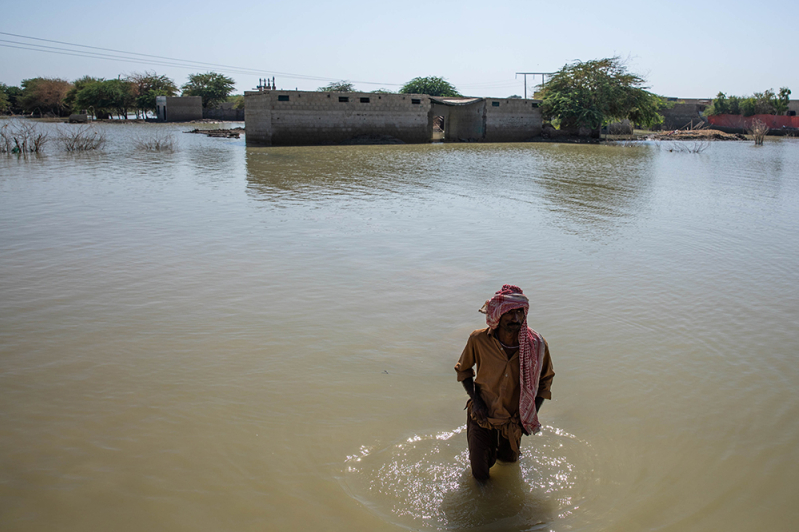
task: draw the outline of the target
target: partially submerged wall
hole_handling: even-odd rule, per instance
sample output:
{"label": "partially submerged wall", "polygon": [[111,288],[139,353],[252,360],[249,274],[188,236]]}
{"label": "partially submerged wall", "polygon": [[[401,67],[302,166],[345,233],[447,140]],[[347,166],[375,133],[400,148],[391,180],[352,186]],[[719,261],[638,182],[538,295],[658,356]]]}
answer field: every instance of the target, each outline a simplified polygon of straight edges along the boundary
{"label": "partially submerged wall", "polygon": [[431,105],[430,116],[433,121],[437,115],[443,118],[443,135],[442,140],[446,142],[470,142],[483,141],[485,137],[485,101],[481,98],[431,98]]}
{"label": "partially submerged wall", "polygon": [[246,106],[245,124],[247,145],[304,145],[337,144],[359,139],[364,140],[391,137],[407,143],[429,143],[431,127],[428,116],[430,108],[430,100],[422,95],[404,94],[391,94],[287,91],[245,92]]}
{"label": "partially submerged wall", "polygon": [[235,103],[233,102],[223,102],[214,108],[207,108],[202,110],[203,119],[221,120],[226,121],[243,121],[245,118],[245,109],[238,109],[234,107]]}
{"label": "partially submerged wall", "polygon": [[432,98],[428,95],[289,91],[269,90],[245,92],[245,124],[247,144],[251,146],[292,145],[309,145],[381,142],[396,139],[405,143],[428,143],[433,139],[433,126],[437,116],[444,116],[444,141],[516,142],[528,140],[541,135],[542,119],[537,101],[519,99],[447,98]]}
{"label": "partially submerged wall", "polygon": [[543,122],[538,102],[524,99],[504,99],[486,98],[485,107],[485,135],[484,140],[488,142],[515,142],[529,140],[534,137],[540,136]]}

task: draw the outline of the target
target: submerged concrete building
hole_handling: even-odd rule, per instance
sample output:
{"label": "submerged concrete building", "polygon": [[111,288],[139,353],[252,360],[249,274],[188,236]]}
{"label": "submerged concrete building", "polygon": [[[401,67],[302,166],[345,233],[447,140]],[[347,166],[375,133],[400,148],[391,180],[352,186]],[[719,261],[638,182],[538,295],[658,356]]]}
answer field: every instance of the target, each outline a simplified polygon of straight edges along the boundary
{"label": "submerged concrete building", "polygon": [[389,94],[346,92],[323,92],[264,90],[245,92],[245,118],[246,142],[248,146],[309,145],[353,143],[386,143],[390,142],[425,143],[437,140],[448,142],[514,142],[528,140],[541,135],[542,119],[537,100],[490,98],[442,98],[419,94]]}

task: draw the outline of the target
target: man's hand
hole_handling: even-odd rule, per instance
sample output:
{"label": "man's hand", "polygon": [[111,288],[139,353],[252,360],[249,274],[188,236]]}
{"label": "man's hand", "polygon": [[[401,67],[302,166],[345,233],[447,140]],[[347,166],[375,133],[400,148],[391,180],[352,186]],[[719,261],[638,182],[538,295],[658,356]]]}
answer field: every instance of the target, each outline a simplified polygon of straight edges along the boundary
{"label": "man's hand", "polygon": [[472,401],[471,412],[475,420],[480,421],[485,421],[488,414],[488,409],[485,403],[480,396],[472,377],[469,377],[462,382],[464,388]]}
{"label": "man's hand", "polygon": [[487,418],[488,411],[487,407],[481,397],[476,393],[475,396],[472,400],[471,412],[475,420],[480,422],[484,422]]}

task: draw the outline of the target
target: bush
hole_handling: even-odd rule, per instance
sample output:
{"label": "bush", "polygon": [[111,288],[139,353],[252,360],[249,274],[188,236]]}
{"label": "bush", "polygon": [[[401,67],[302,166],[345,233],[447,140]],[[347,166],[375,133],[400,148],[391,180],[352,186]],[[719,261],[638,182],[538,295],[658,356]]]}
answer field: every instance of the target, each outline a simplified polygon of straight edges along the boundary
{"label": "bush", "polygon": [[37,124],[24,122],[17,120],[11,120],[4,124],[0,129],[0,153],[14,153],[19,154],[36,153],[40,153],[49,139],[47,132],[42,130]]}
{"label": "bush", "polygon": [[82,126],[63,128],[58,129],[59,134],[58,141],[66,151],[70,152],[79,151],[88,151],[100,149],[106,142],[106,137],[104,132],[90,125],[82,125]]}
{"label": "bush", "polygon": [[175,137],[171,132],[155,131],[151,135],[146,137],[139,135],[135,136],[133,140],[135,147],[139,150],[145,151],[168,152],[172,152],[176,151],[176,141]]}
{"label": "bush", "polygon": [[747,130],[753,137],[756,145],[762,145],[765,137],[769,130],[769,127],[765,123],[758,119],[755,119]]}

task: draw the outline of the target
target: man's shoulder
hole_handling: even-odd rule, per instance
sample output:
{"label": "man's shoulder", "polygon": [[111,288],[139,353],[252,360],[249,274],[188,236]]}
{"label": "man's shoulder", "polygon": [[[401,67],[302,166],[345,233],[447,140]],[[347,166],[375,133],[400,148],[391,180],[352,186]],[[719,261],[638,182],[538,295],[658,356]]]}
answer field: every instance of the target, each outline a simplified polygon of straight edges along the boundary
{"label": "man's shoulder", "polygon": [[486,328],[474,330],[469,336],[470,339],[478,337],[488,336],[489,329],[488,326]]}

